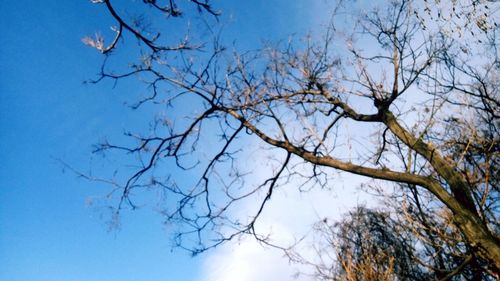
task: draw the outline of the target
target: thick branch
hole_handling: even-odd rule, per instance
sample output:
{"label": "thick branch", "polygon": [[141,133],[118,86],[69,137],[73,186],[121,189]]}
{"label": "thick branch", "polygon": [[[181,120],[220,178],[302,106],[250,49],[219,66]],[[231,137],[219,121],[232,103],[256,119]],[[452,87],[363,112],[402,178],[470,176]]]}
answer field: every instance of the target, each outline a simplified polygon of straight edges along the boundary
{"label": "thick branch", "polygon": [[[231,115],[238,120],[249,130],[254,133],[265,142],[275,147],[281,148],[313,164],[325,166],[368,177],[402,183],[415,184],[424,187],[436,196],[448,207],[455,213],[455,222],[469,241],[471,245],[478,254],[485,259],[490,261],[492,265],[495,265],[497,270],[500,269],[500,247],[497,238],[493,237],[486,227],[482,223],[480,219],[474,211],[464,207],[462,203],[458,199],[451,195],[434,179],[406,172],[399,172],[386,169],[381,169],[371,168],[346,162],[327,156],[317,156],[303,148],[294,145],[288,141],[282,141],[272,138],[260,130],[235,111],[218,108]],[[408,132],[404,131],[407,139],[415,141]],[[400,125],[394,120],[389,122],[391,126]],[[425,145],[420,140],[419,145]],[[401,128],[398,132],[405,129]]]}
{"label": "thick branch", "polygon": [[401,126],[397,121],[395,116],[387,109],[383,114],[383,121],[391,131],[395,135],[410,148],[414,150],[425,158],[432,166],[439,175],[449,184],[453,194],[463,206],[473,213],[478,214],[469,188],[458,172],[454,168],[452,164],[444,159],[436,148],[430,144],[425,142],[421,138],[417,138]]}

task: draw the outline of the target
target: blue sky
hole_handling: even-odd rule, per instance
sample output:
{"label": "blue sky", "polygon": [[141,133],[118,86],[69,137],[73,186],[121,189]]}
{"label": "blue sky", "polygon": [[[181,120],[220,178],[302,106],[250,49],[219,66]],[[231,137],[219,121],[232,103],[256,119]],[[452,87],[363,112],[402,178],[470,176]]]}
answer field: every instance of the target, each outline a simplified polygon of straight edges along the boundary
{"label": "blue sky", "polygon": [[[124,105],[134,94],[135,86],[125,85],[113,90],[110,84],[84,85],[82,81],[95,77],[102,59],[98,52],[82,44],[80,39],[99,30],[107,30],[110,20],[104,9],[84,0],[58,1],[33,1],[1,1],[0,40],[0,157],[3,161],[0,173],[0,280],[19,281],[37,281],[160,280],[202,280],[211,257],[217,257],[222,251],[192,259],[184,252],[171,249],[167,232],[162,225],[162,218],[149,208],[123,215],[121,230],[108,232],[106,224],[107,214],[105,209],[89,206],[86,202],[90,198],[104,194],[106,190],[103,186],[77,178],[74,174],[63,169],[57,159],[61,159],[81,170],[98,170],[109,171],[112,161],[91,154],[91,145],[106,137],[112,137],[120,134],[129,127],[140,126],[142,121]],[[227,21],[225,32],[229,38],[233,38],[244,48],[258,47],[262,39],[276,40],[285,38],[290,34],[303,34],[315,28],[327,19],[323,1],[262,0],[258,1],[214,1],[215,6],[222,10]],[[224,272],[224,264],[212,265],[208,266]]]}

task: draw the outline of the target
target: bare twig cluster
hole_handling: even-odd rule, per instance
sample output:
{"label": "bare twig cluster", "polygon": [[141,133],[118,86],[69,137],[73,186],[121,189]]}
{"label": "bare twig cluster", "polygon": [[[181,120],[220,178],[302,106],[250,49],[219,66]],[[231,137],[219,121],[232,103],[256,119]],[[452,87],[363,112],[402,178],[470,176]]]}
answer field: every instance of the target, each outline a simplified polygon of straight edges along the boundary
{"label": "bare twig cluster", "polygon": [[[405,212],[396,219],[369,212],[363,213],[379,220],[385,236],[401,234],[410,238],[402,243],[398,237],[374,237],[373,229],[360,233],[360,239],[374,243],[349,248],[336,258],[346,279],[353,278],[350,272],[364,272],[378,280],[390,280],[408,270],[447,279],[460,274],[476,277],[497,275],[500,267],[500,251],[498,219],[499,107],[499,73],[496,36],[498,28],[489,29],[486,42],[462,42],[438,30],[434,32],[427,31],[415,15],[414,1],[388,1],[384,7],[360,16],[351,31],[342,26],[332,26],[319,44],[308,41],[299,44],[292,42],[275,47],[241,53],[228,51],[216,39],[211,54],[187,54],[187,43],[174,47],[162,47],[155,42],[158,36],[148,37],[127,23],[118,15],[109,1],[102,1],[119,24],[116,41],[126,29],[151,51],[128,71],[117,74],[103,68],[97,82],[103,79],[119,80],[137,76],[148,84],[152,94],[138,102],[137,106],[150,102],[182,109],[192,107],[184,119],[174,116],[177,121],[159,120],[150,135],[126,134],[136,142],[130,147],[106,142],[97,147],[97,151],[120,150],[136,157],[140,165],[120,187],[119,211],[127,206],[135,208],[133,191],[154,187],[164,190],[169,199],[165,214],[168,221],[178,223],[177,243],[196,254],[244,234],[252,234],[261,242],[271,244],[267,236],[258,231],[257,222],[277,187],[295,184],[303,190],[315,186],[328,187],[334,170],[357,174],[394,185],[391,191],[385,183],[382,190],[389,205],[399,206]],[[256,141],[279,162],[260,183],[253,183],[250,170],[240,164]],[[189,174],[194,171],[199,177],[189,185],[181,184],[168,170],[172,167]],[[158,1],[144,1],[155,9],[175,17],[179,15],[172,1],[166,6],[159,6]],[[105,47],[102,38],[85,41],[105,53],[114,48],[117,43]],[[178,51],[178,61],[166,63],[162,51]],[[200,9],[216,15],[207,2],[190,1]],[[238,207],[250,202],[253,207],[245,216],[237,215]],[[376,243],[388,243],[384,251],[376,249]],[[470,48],[470,44],[481,44],[481,52]],[[345,132],[348,126],[360,128],[358,132]],[[442,260],[446,254],[457,255],[451,260]],[[350,228],[341,239],[346,239],[355,228]],[[368,253],[359,252],[367,247],[375,250]],[[383,263],[373,264],[372,259],[381,259]],[[361,42],[370,44],[371,48],[361,47]],[[398,260],[402,255],[410,260],[403,262]],[[353,14],[339,12],[339,17]],[[387,248],[396,252],[387,255]],[[412,267],[427,267],[419,271]]]}

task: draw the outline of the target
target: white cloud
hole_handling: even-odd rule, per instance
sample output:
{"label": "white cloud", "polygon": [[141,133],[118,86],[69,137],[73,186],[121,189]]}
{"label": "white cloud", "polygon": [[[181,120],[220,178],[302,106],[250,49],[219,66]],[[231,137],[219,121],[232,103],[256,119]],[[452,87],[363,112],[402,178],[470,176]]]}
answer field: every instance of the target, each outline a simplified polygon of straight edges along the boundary
{"label": "white cloud", "polygon": [[261,281],[288,280],[294,272],[294,268],[290,266],[285,258],[277,251],[263,248],[251,239],[246,239],[238,245],[228,245],[213,252],[206,258],[204,268],[202,281],[252,281],[257,280]]}
{"label": "white cloud", "polygon": [[[363,203],[363,198],[356,188],[363,179],[355,176],[346,176],[343,181],[336,182],[333,191],[314,189],[308,192],[299,192],[294,185],[282,186],[274,193],[272,198],[259,221],[258,228],[262,233],[270,233],[274,242],[284,246],[290,245],[294,240],[308,233],[315,222],[325,217],[336,218],[353,206]],[[229,243],[208,253],[204,260],[201,281],[252,281],[291,280],[293,275],[299,271],[303,272],[309,269],[301,268],[296,264],[291,264],[281,251],[260,245],[251,237],[245,237],[239,242]],[[297,280],[311,280],[306,276],[300,276]],[[311,241],[306,240],[302,244],[307,247]]]}

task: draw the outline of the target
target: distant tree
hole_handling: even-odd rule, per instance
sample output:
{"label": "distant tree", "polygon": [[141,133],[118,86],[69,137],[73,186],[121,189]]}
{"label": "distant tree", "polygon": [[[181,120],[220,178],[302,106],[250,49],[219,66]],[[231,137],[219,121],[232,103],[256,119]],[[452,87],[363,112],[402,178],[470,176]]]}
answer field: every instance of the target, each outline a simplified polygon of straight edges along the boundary
{"label": "distant tree", "polygon": [[[136,144],[127,146],[106,142],[98,146],[96,151],[121,150],[135,157],[140,165],[123,184],[115,181],[114,194],[118,192],[117,212],[126,207],[137,208],[133,198],[136,191],[157,187],[166,194],[166,219],[178,225],[177,243],[196,254],[244,234],[251,234],[262,243],[270,243],[267,236],[257,230],[257,222],[277,187],[294,184],[301,189],[330,186],[335,170],[364,176],[370,180],[367,189],[384,196],[386,205],[394,207],[390,216],[365,210],[337,232],[340,244],[349,232],[359,233],[368,244],[346,243],[344,247],[354,260],[349,266],[363,266],[365,255],[359,253],[378,244],[385,250],[368,251],[369,257],[391,253],[405,259],[399,262],[385,255],[378,267],[392,270],[400,277],[406,269],[420,267],[407,260],[419,256],[422,264],[433,267],[425,271],[414,270],[414,274],[434,274],[448,279],[461,274],[467,278],[493,278],[500,270],[500,252],[498,210],[498,174],[500,146],[500,69],[496,23],[474,38],[459,35],[441,28],[447,20],[422,24],[422,10],[433,16],[432,7],[419,1],[404,0],[373,4],[367,13],[355,12],[356,2],[339,1],[331,26],[321,42],[290,42],[277,47],[241,53],[229,51],[216,39],[210,54],[193,52],[187,41],[171,47],[159,43],[160,35],[140,26],[135,27],[119,16],[110,1],[94,1],[103,4],[118,23],[116,39],[107,47],[99,37],[83,41],[107,54],[115,49],[125,30],[136,37],[142,50],[140,60],[122,73],[109,72],[103,67],[99,79],[118,80],[138,76],[153,92],[149,97],[139,100],[138,106],[148,102],[188,113],[182,117],[177,113],[154,120],[152,130],[145,133],[126,133]],[[255,184],[251,168],[243,165],[257,139],[273,158],[272,163],[278,163],[261,183]],[[162,6],[155,1],[143,1],[147,5],[172,17],[180,15],[175,2]],[[198,179],[188,186],[178,184],[175,173],[198,174]],[[243,217],[236,210],[243,202],[253,202],[255,209]],[[207,2],[187,1],[199,9],[217,15]],[[422,249],[404,248],[406,236],[420,242]],[[498,11],[498,4],[491,2],[490,11]],[[378,229],[373,229],[381,220],[385,223]],[[352,24],[341,24],[349,19]]]}
{"label": "distant tree", "polygon": [[316,277],[320,280],[396,280],[432,280],[436,278],[424,267],[416,261],[417,253],[415,246],[415,236],[405,228],[401,228],[397,221],[393,219],[389,213],[368,209],[364,207],[359,207],[349,213],[341,220],[332,224],[325,220],[317,223],[315,229],[322,237],[316,245],[317,253],[322,263],[314,263]]}
{"label": "distant tree", "polygon": [[454,225],[449,214],[426,210],[425,217],[425,224],[419,220],[420,214],[413,213],[406,203],[404,209],[368,209],[364,207],[358,207],[348,213],[340,220],[333,223],[326,219],[317,223],[314,229],[318,236],[315,241],[314,247],[316,255],[308,260],[295,253],[292,259],[306,264],[313,268],[313,275],[319,280],[495,280],[495,273],[484,269],[486,265],[479,260],[475,260],[474,255],[467,251],[460,234]]}

